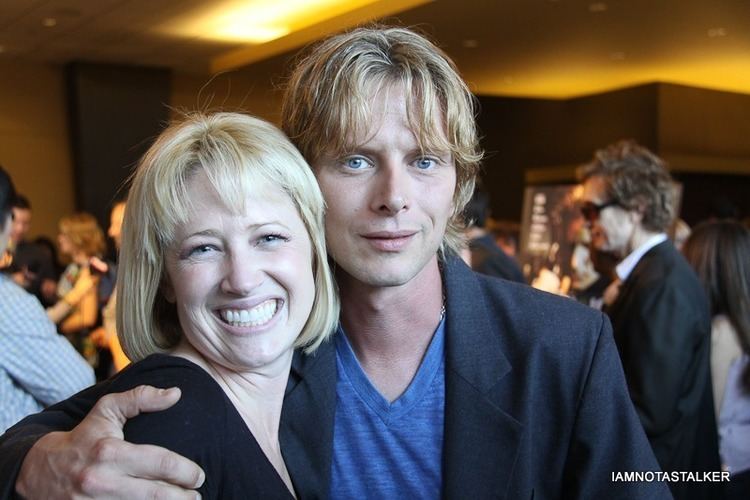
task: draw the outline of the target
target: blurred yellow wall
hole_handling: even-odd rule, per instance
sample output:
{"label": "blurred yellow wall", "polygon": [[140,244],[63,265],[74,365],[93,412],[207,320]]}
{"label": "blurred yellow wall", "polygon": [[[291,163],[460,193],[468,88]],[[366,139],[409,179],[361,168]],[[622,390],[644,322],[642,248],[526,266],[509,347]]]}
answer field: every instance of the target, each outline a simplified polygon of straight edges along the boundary
{"label": "blurred yellow wall", "polygon": [[60,217],[71,212],[74,208],[73,168],[69,144],[63,73],[62,67],[39,64],[9,63],[0,65],[0,152],[0,162],[12,177],[18,191],[26,195],[30,199],[33,209],[31,237],[44,234],[53,238],[57,235],[57,222]]}

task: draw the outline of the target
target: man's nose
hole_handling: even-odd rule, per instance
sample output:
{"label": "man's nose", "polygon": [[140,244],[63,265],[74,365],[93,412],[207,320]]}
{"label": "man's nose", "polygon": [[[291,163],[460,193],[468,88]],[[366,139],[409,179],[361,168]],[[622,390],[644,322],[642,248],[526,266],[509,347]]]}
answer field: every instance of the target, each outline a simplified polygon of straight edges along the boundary
{"label": "man's nose", "polygon": [[402,166],[395,163],[389,163],[381,166],[376,175],[378,176],[377,190],[372,202],[372,210],[389,215],[394,215],[409,208],[410,204],[410,180],[405,166]]}

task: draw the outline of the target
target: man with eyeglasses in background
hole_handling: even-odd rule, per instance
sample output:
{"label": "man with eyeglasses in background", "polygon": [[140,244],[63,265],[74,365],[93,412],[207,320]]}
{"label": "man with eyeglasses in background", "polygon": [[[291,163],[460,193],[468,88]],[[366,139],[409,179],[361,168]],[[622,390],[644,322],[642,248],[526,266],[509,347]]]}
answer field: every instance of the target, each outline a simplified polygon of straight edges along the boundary
{"label": "man with eyeglasses in background", "polygon": [[[631,397],[659,463],[664,471],[720,471],[709,367],[710,330],[711,326],[708,301],[694,272],[669,240],[665,231],[675,216],[674,190],[671,177],[661,159],[646,149],[631,141],[621,141],[597,152],[592,162],[582,167],[578,173],[584,187],[581,210],[591,230],[592,244],[596,250],[615,254],[620,260],[616,268],[618,291],[605,309],[611,320]],[[669,482],[675,498],[716,498],[710,483]]]}

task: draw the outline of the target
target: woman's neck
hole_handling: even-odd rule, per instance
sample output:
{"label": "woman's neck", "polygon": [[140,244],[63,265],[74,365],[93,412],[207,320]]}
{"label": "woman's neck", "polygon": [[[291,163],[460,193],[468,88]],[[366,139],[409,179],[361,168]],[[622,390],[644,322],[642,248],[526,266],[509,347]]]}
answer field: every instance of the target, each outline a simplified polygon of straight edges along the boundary
{"label": "woman's neck", "polygon": [[79,266],[80,267],[84,267],[88,265],[89,261],[89,256],[82,252],[77,252],[73,254],[72,258],[73,262]]}
{"label": "woman's neck", "polygon": [[226,367],[203,355],[184,339],[172,352],[173,355],[185,358],[203,368],[218,384],[230,400],[266,456],[273,466],[292,494],[294,494],[293,486],[282,456],[278,438],[282,406],[290,369],[292,356],[291,350],[283,359],[277,360],[271,368],[267,370],[240,372]]}

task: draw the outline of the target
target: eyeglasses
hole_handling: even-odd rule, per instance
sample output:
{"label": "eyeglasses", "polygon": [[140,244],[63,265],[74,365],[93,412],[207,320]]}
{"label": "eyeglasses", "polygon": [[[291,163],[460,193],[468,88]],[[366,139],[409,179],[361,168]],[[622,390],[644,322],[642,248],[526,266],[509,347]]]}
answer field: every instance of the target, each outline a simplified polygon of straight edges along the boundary
{"label": "eyeglasses", "polygon": [[583,202],[581,205],[580,210],[585,220],[592,222],[598,219],[601,211],[608,207],[613,206],[621,206],[617,200],[611,200],[606,202],[599,204],[589,201]]}

